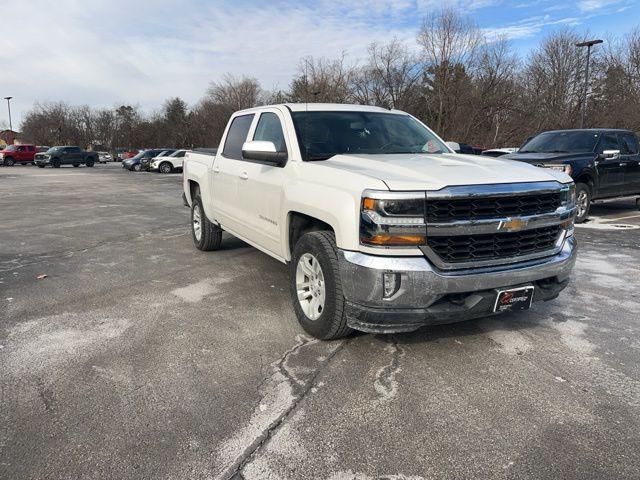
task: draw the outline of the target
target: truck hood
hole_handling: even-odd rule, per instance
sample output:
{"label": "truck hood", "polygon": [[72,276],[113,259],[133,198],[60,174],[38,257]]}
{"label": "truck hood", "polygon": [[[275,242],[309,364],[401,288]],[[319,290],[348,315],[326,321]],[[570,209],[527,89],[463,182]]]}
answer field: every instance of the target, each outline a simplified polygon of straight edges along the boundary
{"label": "truck hood", "polygon": [[321,162],[324,166],[368,176],[382,181],[392,190],[439,190],[447,186],[485,184],[518,183],[549,181],[571,182],[571,178],[564,173],[540,168],[525,163],[497,158],[457,154],[405,154],[371,155],[338,155]]}
{"label": "truck hood", "polygon": [[593,158],[595,154],[583,153],[512,153],[501,157],[503,159],[507,159],[536,164],[543,164],[547,163],[551,164],[555,163],[556,164],[563,163],[564,161],[583,158]]}

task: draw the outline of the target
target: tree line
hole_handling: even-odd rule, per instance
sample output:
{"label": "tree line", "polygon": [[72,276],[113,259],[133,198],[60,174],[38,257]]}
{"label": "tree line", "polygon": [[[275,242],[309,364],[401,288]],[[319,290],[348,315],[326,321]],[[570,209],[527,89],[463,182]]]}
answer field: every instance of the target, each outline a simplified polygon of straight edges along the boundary
{"label": "tree line", "polygon": [[[558,30],[546,36],[526,58],[520,58],[507,38],[492,38],[468,18],[452,10],[446,9],[425,16],[414,46],[395,40],[385,44],[371,43],[366,58],[350,63],[345,54],[335,59],[303,57],[287,90],[265,91],[256,78],[225,75],[221,81],[213,83],[199,102],[191,107],[179,97],[167,99],[160,110],[147,115],[134,105],[97,109],[86,106],[72,106],[64,102],[36,104],[26,115],[21,127],[23,134],[41,144],[101,145],[105,148],[126,147],[217,147],[229,117],[234,111],[259,105],[286,102],[321,102],[365,104],[404,110],[419,118],[446,140],[455,140],[485,147],[520,146],[526,137],[545,130],[579,127],[586,65],[586,49],[574,46],[586,37],[570,29]],[[640,132],[640,32],[639,28],[621,37],[610,38],[593,49],[589,79],[586,127],[628,128]]]}

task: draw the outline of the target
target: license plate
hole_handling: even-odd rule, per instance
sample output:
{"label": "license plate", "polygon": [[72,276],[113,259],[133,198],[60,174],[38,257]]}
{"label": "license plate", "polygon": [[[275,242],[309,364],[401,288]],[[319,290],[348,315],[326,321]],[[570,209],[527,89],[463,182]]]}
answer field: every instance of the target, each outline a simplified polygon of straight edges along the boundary
{"label": "license plate", "polygon": [[520,311],[529,309],[533,300],[534,286],[526,286],[513,289],[497,291],[498,292],[494,308],[494,312]]}

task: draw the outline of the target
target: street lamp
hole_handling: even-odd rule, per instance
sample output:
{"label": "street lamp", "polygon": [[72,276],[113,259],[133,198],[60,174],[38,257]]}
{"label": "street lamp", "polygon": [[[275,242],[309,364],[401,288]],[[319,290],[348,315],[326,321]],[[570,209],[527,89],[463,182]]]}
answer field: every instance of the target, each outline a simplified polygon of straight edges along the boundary
{"label": "street lamp", "polygon": [[589,74],[590,56],[591,47],[594,45],[603,43],[604,40],[598,39],[575,43],[576,47],[587,47],[587,59],[585,71],[585,77],[583,97],[582,107],[581,122],[581,128],[584,128],[585,119],[586,115],[587,97],[588,81]]}
{"label": "street lamp", "polygon": [[7,100],[8,110],[9,118],[10,130],[13,131],[12,128],[11,114],[10,105],[10,100],[14,97],[9,96],[8,97],[4,97],[5,100]]}

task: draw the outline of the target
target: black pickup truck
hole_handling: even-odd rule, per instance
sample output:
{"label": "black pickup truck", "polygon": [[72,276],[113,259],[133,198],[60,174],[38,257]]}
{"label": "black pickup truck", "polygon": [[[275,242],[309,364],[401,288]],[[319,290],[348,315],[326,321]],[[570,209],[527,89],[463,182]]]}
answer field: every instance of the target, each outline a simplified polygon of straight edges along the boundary
{"label": "black pickup truck", "polygon": [[57,146],[49,149],[45,152],[36,154],[34,158],[34,162],[38,167],[43,168],[47,166],[58,168],[63,165],[72,165],[78,167],[83,164],[89,167],[93,167],[98,161],[99,157],[97,152],[84,151],[80,147],[74,146]]}
{"label": "black pickup truck", "polygon": [[501,159],[512,159],[563,171],[571,176],[576,183],[576,192],[578,209],[576,222],[580,223],[586,220],[593,200],[640,195],[640,160],[639,143],[635,134],[629,130],[611,129],[580,129],[578,130],[560,130],[541,133],[525,142],[518,152],[502,156]]}

